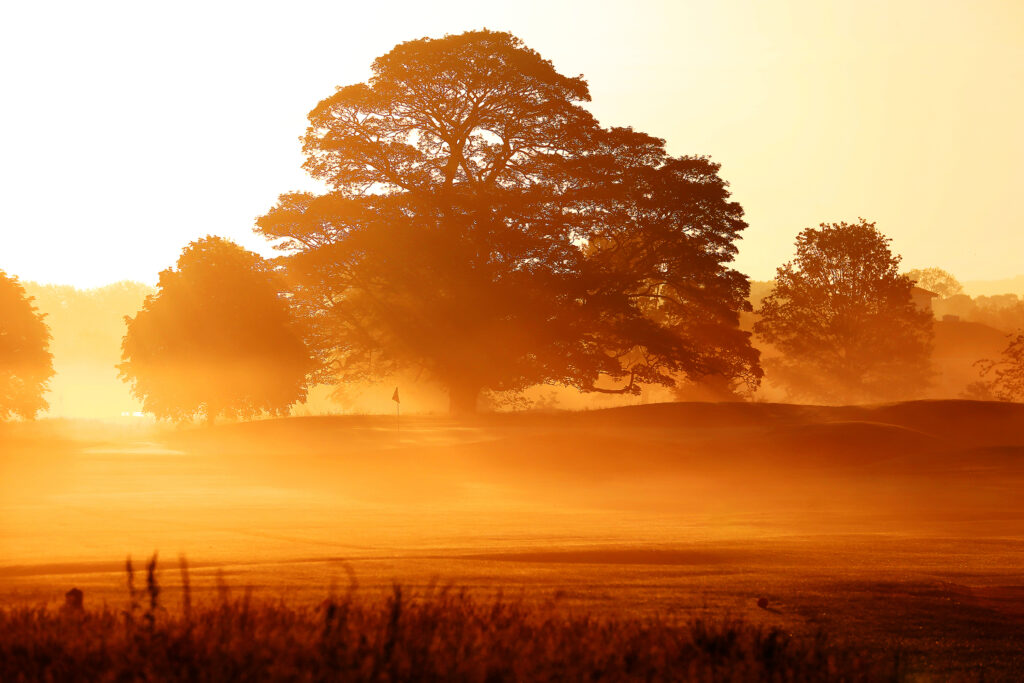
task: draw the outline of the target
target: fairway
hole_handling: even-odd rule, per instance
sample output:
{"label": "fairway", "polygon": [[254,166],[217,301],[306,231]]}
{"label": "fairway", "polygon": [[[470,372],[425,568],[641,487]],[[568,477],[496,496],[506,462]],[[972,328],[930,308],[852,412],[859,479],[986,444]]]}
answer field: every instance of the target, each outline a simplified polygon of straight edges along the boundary
{"label": "fairway", "polygon": [[188,557],[195,594],[213,600],[219,584],[260,596],[312,603],[355,581],[362,592],[386,592],[395,580],[413,589],[439,584],[597,613],[669,615],[726,614],[800,633],[820,628],[873,648],[905,647],[926,671],[965,670],[984,662],[1020,672],[1024,606],[1024,508],[1019,495],[1024,474],[1024,408],[1006,404],[945,401],[841,408],[762,404],[664,404],[579,413],[493,415],[464,421],[425,417],[406,418],[399,433],[392,417],[294,418],[200,428],[135,427],[56,421],[3,425],[3,494],[0,498],[0,592],[9,604],[57,604],[72,585],[84,589],[87,606],[124,602],[124,557],[130,554],[139,567],[158,550],[166,605],[172,609],[180,598],[178,556]]}

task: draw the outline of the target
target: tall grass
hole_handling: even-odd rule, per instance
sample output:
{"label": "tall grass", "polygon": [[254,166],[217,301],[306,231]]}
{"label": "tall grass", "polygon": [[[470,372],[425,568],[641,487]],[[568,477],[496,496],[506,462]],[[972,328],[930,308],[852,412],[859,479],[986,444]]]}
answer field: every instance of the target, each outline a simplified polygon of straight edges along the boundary
{"label": "tall grass", "polygon": [[411,594],[398,585],[385,597],[360,596],[355,589],[315,607],[291,606],[283,602],[230,597],[226,590],[209,605],[193,605],[184,562],[182,609],[166,610],[161,606],[155,556],[147,567],[146,589],[136,590],[131,562],[126,565],[129,599],[125,610],[0,608],[0,681],[267,681],[576,681],[580,680],[819,681],[898,680],[902,674],[898,657],[870,657],[830,642],[822,636],[798,639],[778,630],[727,619],[677,619],[581,615],[500,598],[478,599],[466,592],[440,588]]}

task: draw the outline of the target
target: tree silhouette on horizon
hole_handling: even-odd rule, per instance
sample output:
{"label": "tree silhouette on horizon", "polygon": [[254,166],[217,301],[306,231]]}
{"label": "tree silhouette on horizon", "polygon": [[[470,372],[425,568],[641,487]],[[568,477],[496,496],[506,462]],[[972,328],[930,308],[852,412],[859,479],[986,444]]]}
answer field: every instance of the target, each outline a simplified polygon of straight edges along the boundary
{"label": "tree silhouette on horizon", "polygon": [[745,223],[714,163],[704,157],[671,157],[660,139],[626,128],[602,128],[582,105],[591,98],[583,77],[566,77],[512,34],[482,30],[403,43],[374,61],[369,81],[340,88],[311,111],[304,146],[307,172],[330,187],[326,194],[288,193],[258,223],[257,231],[285,250],[289,281],[310,328],[310,342],[321,364],[320,380],[349,382],[379,379],[406,369],[419,370],[448,389],[453,413],[475,412],[481,391],[518,391],[543,382],[589,391],[638,393],[642,384],[673,385],[677,377],[728,376],[756,385],[762,375],[748,334],[738,329],[738,312],[746,307],[747,278],[729,267]]}
{"label": "tree silhouette on horizon", "polygon": [[963,286],[952,274],[943,269],[935,267],[920,269],[913,269],[905,273],[918,287],[933,292],[943,298],[949,298],[963,293]]}
{"label": "tree silhouette on horizon", "polygon": [[929,384],[932,331],[932,313],[917,309],[912,299],[913,280],[898,272],[900,257],[890,251],[889,241],[874,224],[861,218],[857,223],[833,223],[803,230],[796,239],[796,257],[778,268],[772,291],[762,302],[753,331],[781,354],[764,360],[771,378],[784,385],[793,397],[834,403],[895,400],[914,395]]}
{"label": "tree silhouette on horizon", "polygon": [[44,397],[48,383],[54,374],[53,359],[50,348],[51,335],[43,315],[38,312],[19,280],[0,270],[0,420],[5,420],[13,416],[30,419],[49,407]]}
{"label": "tree silhouette on horizon", "polygon": [[126,318],[127,330],[122,342],[122,361],[118,366],[121,379],[131,385],[131,394],[143,402],[144,411],[180,422],[201,414],[211,424],[218,416],[248,418],[261,413],[284,414],[295,403],[305,398],[312,361],[290,307],[280,293],[283,286],[267,261],[228,240],[217,237],[208,237],[188,244],[173,267],[161,272],[156,292],[146,297],[143,307],[134,317]]}

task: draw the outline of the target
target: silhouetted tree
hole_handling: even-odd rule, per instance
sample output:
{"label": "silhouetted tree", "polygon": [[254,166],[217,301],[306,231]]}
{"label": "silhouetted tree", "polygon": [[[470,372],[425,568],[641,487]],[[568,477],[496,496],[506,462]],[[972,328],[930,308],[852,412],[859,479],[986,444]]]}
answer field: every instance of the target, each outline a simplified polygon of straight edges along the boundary
{"label": "silhouetted tree", "polygon": [[628,129],[603,129],[579,103],[590,100],[584,79],[566,77],[510,33],[477,31],[403,43],[375,61],[370,81],[341,88],[313,109],[304,142],[307,170],[332,188],[326,195],[288,194],[258,224],[258,231],[291,253],[287,267],[323,370],[320,378],[358,381],[378,378],[405,368],[419,368],[448,388],[453,412],[472,412],[482,390],[517,391],[538,383],[556,383],[588,390],[638,393],[642,383],[672,384],[675,377],[720,374],[757,383],[761,373],[747,334],[738,330],[738,312],[746,305],[747,279],[728,267],[744,222],[714,164],[704,157],[668,157],[663,141]]}
{"label": "silhouetted tree", "polygon": [[781,358],[766,359],[769,376],[785,385],[794,396],[830,402],[884,400],[910,396],[928,385],[932,331],[932,314],[917,309],[911,299],[912,281],[898,272],[900,257],[891,253],[888,240],[873,224],[862,219],[857,223],[822,224],[818,229],[808,228],[798,235],[796,259],[778,268],[774,289],[763,301],[753,330],[782,353]]}
{"label": "silhouetted tree", "polygon": [[218,416],[250,417],[263,412],[280,415],[306,396],[306,377],[313,364],[287,302],[279,292],[283,289],[267,261],[227,240],[209,236],[190,244],[179,257],[175,268],[160,272],[157,292],[147,297],[142,309],[132,318],[127,318],[127,332],[122,343],[122,362],[118,367],[123,380],[131,383],[133,395],[142,401],[145,410],[161,418],[184,420],[200,414],[211,422]]}
{"label": "silhouetted tree", "polygon": [[7,419],[15,415],[30,420],[49,406],[43,397],[54,370],[49,345],[51,337],[43,316],[36,309],[17,278],[11,277],[0,271],[0,419]]}
{"label": "silhouetted tree", "polygon": [[904,274],[913,281],[917,286],[935,293],[944,299],[963,293],[963,288],[960,282],[950,273],[940,268],[933,267],[922,269],[913,269]]}
{"label": "silhouetted tree", "polygon": [[1024,333],[1011,334],[1011,341],[998,359],[982,359],[975,364],[979,369],[980,380],[970,385],[967,392],[969,397],[989,400],[1012,401],[1024,401]]}

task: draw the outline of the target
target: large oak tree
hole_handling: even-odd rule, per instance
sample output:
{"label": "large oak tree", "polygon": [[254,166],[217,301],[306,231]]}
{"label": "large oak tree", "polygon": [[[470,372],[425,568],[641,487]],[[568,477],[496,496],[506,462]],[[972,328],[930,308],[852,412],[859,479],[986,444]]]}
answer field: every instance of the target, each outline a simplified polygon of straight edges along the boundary
{"label": "large oak tree", "polygon": [[596,391],[637,392],[643,383],[673,384],[676,378],[722,375],[756,384],[761,374],[747,335],[738,329],[738,311],[746,305],[747,279],[729,267],[743,223],[741,206],[731,200],[717,165],[703,157],[670,157],[662,140],[625,128],[603,129],[582,105],[590,96],[583,77],[567,77],[509,33],[475,31],[457,35],[406,42],[374,61],[370,81],[340,88],[312,110],[304,144],[307,171],[330,187],[326,194],[288,193],[258,223],[258,231],[287,251],[290,282],[311,326],[311,341],[323,366],[322,378],[352,381],[377,378],[407,368],[420,369],[449,389],[453,413],[474,411],[481,390],[517,390],[546,381]]}

